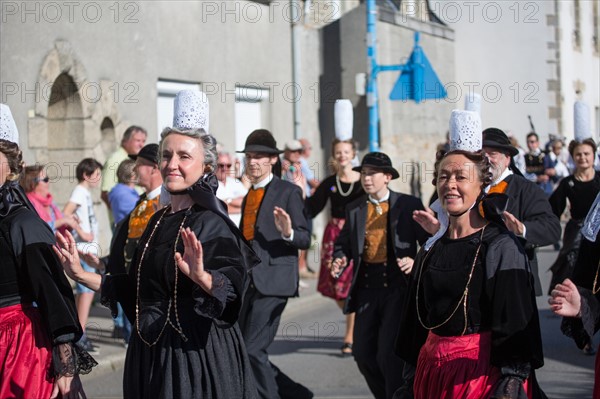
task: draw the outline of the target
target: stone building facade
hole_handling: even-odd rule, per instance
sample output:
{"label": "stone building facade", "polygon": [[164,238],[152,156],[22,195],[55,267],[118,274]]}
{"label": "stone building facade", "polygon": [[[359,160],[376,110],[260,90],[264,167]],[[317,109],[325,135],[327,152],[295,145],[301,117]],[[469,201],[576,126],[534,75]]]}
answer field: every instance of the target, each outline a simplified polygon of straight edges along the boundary
{"label": "stone building facade", "polygon": [[[256,127],[265,127],[274,132],[280,146],[294,136],[294,102],[300,103],[300,136],[308,138],[314,145],[312,164],[321,180],[328,173],[326,165],[333,135],[333,102],[338,98],[350,98],[356,106],[355,136],[360,142],[363,155],[367,147],[365,97],[355,94],[355,73],[366,72],[365,19],[364,4],[357,0],[300,2],[303,8],[300,20],[293,21],[289,0],[258,1],[106,2],[17,2],[1,0],[0,5],[0,101],[10,105],[21,134],[21,143],[27,163],[46,163],[56,201],[63,206],[75,184],[75,166],[83,157],[93,157],[102,162],[119,144],[123,131],[133,123],[149,129],[148,142],[157,142],[160,131],[168,121],[170,102],[175,90],[182,87],[198,87],[206,92],[211,103],[210,130],[229,152],[239,150],[247,134]],[[451,106],[443,103],[416,104],[392,102],[386,98],[398,74],[380,75],[382,150],[389,152],[400,169],[402,161],[431,161],[431,151],[444,135]],[[410,54],[413,31],[423,31],[421,44],[444,82],[454,79],[453,37],[451,29],[414,18],[400,18],[391,10],[382,8],[378,22],[380,63],[397,63]],[[300,42],[299,81],[292,81],[291,42],[292,22],[299,27]],[[96,210],[101,226],[101,246],[107,249],[110,237],[109,219],[96,191]],[[406,191],[410,190],[406,177],[396,187]]]}

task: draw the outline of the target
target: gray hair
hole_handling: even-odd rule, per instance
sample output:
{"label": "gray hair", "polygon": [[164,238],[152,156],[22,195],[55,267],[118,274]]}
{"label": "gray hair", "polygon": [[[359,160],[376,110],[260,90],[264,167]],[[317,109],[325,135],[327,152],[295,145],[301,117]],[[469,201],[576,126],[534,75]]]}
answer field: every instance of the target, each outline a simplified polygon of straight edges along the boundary
{"label": "gray hair", "polygon": [[203,128],[195,129],[188,129],[182,130],[172,127],[167,127],[162,131],[159,151],[159,155],[162,159],[162,147],[166,137],[171,134],[178,134],[196,139],[200,141],[204,150],[204,164],[210,168],[213,173],[216,169],[218,156],[216,146],[217,142],[215,138],[206,132]]}

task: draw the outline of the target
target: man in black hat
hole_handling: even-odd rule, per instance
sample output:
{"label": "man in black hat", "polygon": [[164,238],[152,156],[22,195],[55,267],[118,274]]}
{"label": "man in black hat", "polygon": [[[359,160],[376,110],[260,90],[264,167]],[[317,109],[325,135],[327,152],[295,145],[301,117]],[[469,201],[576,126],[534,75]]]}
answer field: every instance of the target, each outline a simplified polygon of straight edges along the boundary
{"label": "man in black hat", "polygon": [[417,243],[423,244],[429,236],[412,217],[413,211],[424,210],[423,204],[418,198],[388,190],[389,181],[400,177],[388,156],[380,151],[366,154],[360,166],[353,169],[361,173],[361,183],[366,194],[348,205],[346,212],[346,222],[335,244],[331,272],[338,277],[352,258],[355,266],[351,288],[345,304],[345,314],[356,312],[354,332],[353,356],[371,391],[377,399],[391,398],[393,394],[402,384],[403,361],[394,353],[394,344],[410,274],[417,249]]}
{"label": "man in black hat", "polygon": [[501,130],[497,128],[489,128],[483,131],[483,150],[487,155],[490,161],[493,180],[490,191],[505,193],[509,198],[507,211],[504,212],[504,221],[507,228],[515,234],[520,240],[525,249],[530,262],[535,281],[535,291],[537,296],[542,295],[536,252],[536,247],[554,244],[560,239],[561,229],[559,220],[553,213],[550,205],[543,191],[534,183],[523,177],[515,166],[512,157],[519,153],[517,149],[511,145],[507,135]]}
{"label": "man in black hat", "polygon": [[239,321],[257,385],[260,398],[312,398],[312,393],[306,388],[290,379],[269,361],[267,350],[274,339],[287,299],[298,295],[299,274],[298,269],[298,249],[308,249],[310,242],[310,236],[303,210],[302,190],[297,186],[279,178],[280,172],[279,154],[283,151],[278,150],[275,139],[269,131],[262,129],[253,131],[248,137],[243,152],[245,156],[245,173],[252,185],[242,204],[242,215],[240,229],[262,262],[250,271],[250,285],[245,294]]}

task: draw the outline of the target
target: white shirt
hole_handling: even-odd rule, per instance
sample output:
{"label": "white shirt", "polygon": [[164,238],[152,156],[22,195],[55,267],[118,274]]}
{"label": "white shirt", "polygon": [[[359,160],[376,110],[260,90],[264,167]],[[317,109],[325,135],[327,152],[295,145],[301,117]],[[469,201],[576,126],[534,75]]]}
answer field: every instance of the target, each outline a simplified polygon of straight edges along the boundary
{"label": "white shirt", "polygon": [[78,234],[74,234],[75,241],[78,243],[77,248],[85,252],[97,254],[98,249],[98,245],[96,241],[98,236],[98,225],[93,206],[91,192],[86,188],[81,185],[77,185],[73,191],[69,200],[71,202],[77,205],[75,213],[79,219],[79,223],[83,231],[93,234],[93,241],[89,243],[81,239]]}
{"label": "white shirt", "polygon": [[[226,185],[219,181],[219,186],[216,193],[216,197],[224,201],[236,199],[245,196],[248,191],[240,180],[232,177],[226,176]],[[230,214],[230,212],[229,216],[232,221],[238,226],[239,226],[241,219],[241,213]]]}

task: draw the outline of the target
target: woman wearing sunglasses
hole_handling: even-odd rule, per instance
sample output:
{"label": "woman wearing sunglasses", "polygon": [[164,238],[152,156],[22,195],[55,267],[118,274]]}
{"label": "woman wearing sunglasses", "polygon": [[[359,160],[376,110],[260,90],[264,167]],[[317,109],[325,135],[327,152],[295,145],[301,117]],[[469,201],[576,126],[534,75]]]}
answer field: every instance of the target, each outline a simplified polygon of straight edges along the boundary
{"label": "woman wearing sunglasses", "polygon": [[75,216],[74,215],[64,216],[56,204],[50,191],[50,180],[45,171],[44,165],[35,164],[37,165],[25,167],[20,183],[25,191],[28,198],[41,218],[49,225],[54,232],[59,231],[63,234],[67,230],[73,230],[79,233],[81,228]]}

